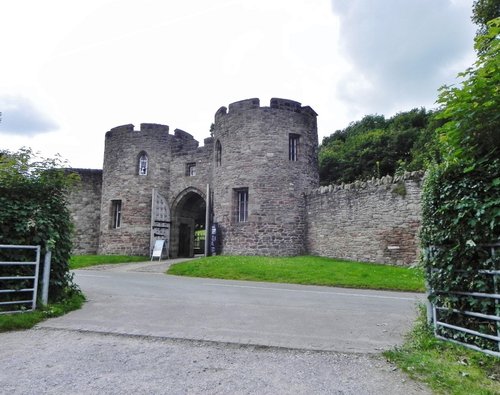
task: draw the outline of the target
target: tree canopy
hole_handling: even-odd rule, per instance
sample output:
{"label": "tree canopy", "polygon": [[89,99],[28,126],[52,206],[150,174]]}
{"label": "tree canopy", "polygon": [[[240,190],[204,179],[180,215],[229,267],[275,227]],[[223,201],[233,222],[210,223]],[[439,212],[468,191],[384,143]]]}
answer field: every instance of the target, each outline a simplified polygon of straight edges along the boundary
{"label": "tree canopy", "polygon": [[487,23],[492,20],[496,18],[500,17],[500,2],[497,0],[475,0],[473,4],[472,15],[471,19],[478,27],[477,36],[483,35],[487,33],[488,29]]}
{"label": "tree canopy", "polygon": [[439,155],[434,143],[436,127],[443,123],[433,118],[434,113],[423,108],[408,111],[399,113],[388,119],[381,115],[367,115],[362,120],[352,123],[346,128],[338,131],[323,139],[319,152],[320,170],[320,179],[322,184],[349,182],[356,180],[395,174],[399,170],[419,170],[424,168],[425,164]]}
{"label": "tree canopy", "polygon": [[500,17],[489,23],[489,31],[482,35],[477,37],[475,41],[475,48],[478,53],[478,59],[472,67],[459,74],[463,81],[460,86],[444,86],[440,91],[438,101],[442,106],[442,111],[438,117],[446,123],[438,130],[445,159],[451,162],[465,161],[473,164],[488,158],[498,157],[500,153],[500,24]]}

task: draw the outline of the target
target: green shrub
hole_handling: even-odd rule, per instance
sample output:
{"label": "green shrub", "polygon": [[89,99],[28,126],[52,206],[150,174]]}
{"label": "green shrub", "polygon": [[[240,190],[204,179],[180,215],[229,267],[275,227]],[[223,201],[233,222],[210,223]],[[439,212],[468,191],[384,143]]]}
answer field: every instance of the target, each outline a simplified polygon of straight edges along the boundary
{"label": "green shrub", "polygon": [[[439,306],[462,311],[471,311],[494,316],[500,314],[493,298],[478,298],[465,295],[449,294],[445,292],[458,292],[495,293],[494,275],[482,274],[478,270],[500,270],[500,256],[492,257],[491,250],[487,246],[497,239],[499,234],[500,200],[500,161],[497,160],[465,173],[463,167],[457,164],[449,166],[439,165],[429,171],[424,185],[423,202],[423,225],[420,238],[428,253],[423,255],[423,262],[427,269],[427,278],[430,288],[434,291],[431,295],[432,302]],[[439,314],[439,320],[491,335],[496,335],[495,322],[455,313],[450,310]],[[495,342],[449,329],[440,328],[440,335],[493,350],[498,350]]]}
{"label": "green shrub", "polygon": [[[476,49],[479,55],[475,66],[460,74],[464,79],[459,87],[443,87],[438,101],[444,106],[439,116],[446,121],[439,130],[443,163],[430,167],[424,184],[421,241],[426,252],[423,256],[423,263],[427,270],[427,279],[431,288],[431,301],[445,310],[438,311],[438,320],[488,335],[497,336],[497,322],[493,319],[462,314],[466,311],[493,316],[500,316],[500,308],[493,298],[471,296],[463,293],[498,293],[493,276],[483,271],[500,270],[500,256],[493,254],[488,246],[500,242],[500,118],[498,110],[500,106],[500,17],[489,23],[489,31],[484,35],[476,38]],[[439,334],[445,337],[498,352],[498,346],[495,341],[440,326]]]}
{"label": "green shrub", "polygon": [[[52,250],[51,270],[49,288],[49,298],[51,302],[59,301],[77,291],[68,267],[72,245],[71,239],[72,231],[72,225],[69,212],[67,208],[67,194],[70,188],[76,180],[73,175],[66,174],[59,159],[38,158],[30,149],[22,149],[18,152],[0,151],[0,244],[31,245],[40,245],[42,249],[42,263],[47,249]],[[22,261],[27,258],[17,250],[3,250],[0,259],[14,261]],[[43,265],[41,265],[40,278],[43,274]]]}

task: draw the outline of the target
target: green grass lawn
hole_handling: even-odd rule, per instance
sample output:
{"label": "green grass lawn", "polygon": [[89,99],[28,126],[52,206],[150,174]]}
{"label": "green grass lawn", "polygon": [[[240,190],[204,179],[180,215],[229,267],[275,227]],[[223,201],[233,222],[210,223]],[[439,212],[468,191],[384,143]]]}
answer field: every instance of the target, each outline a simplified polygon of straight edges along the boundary
{"label": "green grass lawn", "polygon": [[88,267],[97,265],[106,264],[128,263],[133,262],[142,262],[147,261],[151,258],[143,256],[135,256],[113,255],[76,255],[71,257],[69,264],[70,269],[76,269]]}
{"label": "green grass lawn", "polygon": [[85,300],[85,297],[80,293],[75,293],[67,299],[59,303],[51,304],[37,308],[35,311],[28,311],[23,313],[7,314],[0,314],[0,332],[15,330],[29,329],[38,323],[48,318],[57,317],[80,308]]}
{"label": "green grass lawn", "polygon": [[202,258],[176,264],[169,268],[167,274],[200,277],[241,280],[274,282],[358,288],[420,292],[425,291],[423,273],[420,269],[340,260],[313,256],[285,257],[216,256],[215,256],[214,257]]}
{"label": "green grass lawn", "polygon": [[436,339],[433,334],[432,329],[426,324],[425,309],[422,308],[421,313],[412,332],[408,335],[404,345],[394,350],[383,353],[388,360],[394,363],[414,379],[427,383],[432,390],[439,394],[470,395],[489,395],[500,394],[500,359],[473,350]]}

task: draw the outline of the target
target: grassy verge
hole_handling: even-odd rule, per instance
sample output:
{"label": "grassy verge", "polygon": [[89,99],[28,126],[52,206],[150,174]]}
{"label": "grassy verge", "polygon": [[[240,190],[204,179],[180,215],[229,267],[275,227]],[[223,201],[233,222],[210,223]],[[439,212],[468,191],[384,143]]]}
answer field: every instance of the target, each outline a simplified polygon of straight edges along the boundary
{"label": "grassy verge", "polygon": [[0,315],[0,332],[15,330],[29,329],[38,323],[48,318],[57,317],[65,314],[69,312],[80,308],[85,300],[83,294],[75,292],[73,295],[64,301],[59,303],[51,304],[41,307],[35,311],[13,314],[4,314]]}
{"label": "grassy verge", "polygon": [[408,335],[405,343],[402,347],[384,353],[386,358],[397,365],[414,379],[427,383],[432,390],[439,394],[474,395],[487,395],[500,394],[500,359],[449,343],[438,340],[433,336],[432,329],[426,324],[425,311],[423,307],[421,313],[412,332]]}
{"label": "grassy verge", "polygon": [[421,292],[425,291],[423,275],[420,269],[338,260],[327,258],[310,256],[290,257],[259,257],[237,256],[213,256],[215,257],[202,258],[181,263],[171,266],[167,274],[226,279],[288,283],[359,288]]}
{"label": "grassy verge", "polygon": [[128,263],[131,262],[141,262],[149,260],[149,257],[139,256],[110,255],[76,255],[72,256],[69,263],[70,269],[76,269],[88,267],[97,265],[106,264]]}

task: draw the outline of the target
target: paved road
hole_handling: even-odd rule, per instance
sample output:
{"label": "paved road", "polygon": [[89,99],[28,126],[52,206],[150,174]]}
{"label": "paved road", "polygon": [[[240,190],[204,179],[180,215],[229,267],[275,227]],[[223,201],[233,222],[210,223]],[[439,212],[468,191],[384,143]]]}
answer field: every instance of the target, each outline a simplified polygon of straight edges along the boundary
{"label": "paved road", "polygon": [[75,277],[89,299],[82,309],[62,317],[45,321],[34,330],[0,335],[0,381],[10,393],[126,393],[256,393],[411,394],[428,393],[426,389],[408,380],[382,359],[379,352],[401,342],[403,333],[408,330],[415,315],[415,303],[423,297],[415,294],[353,290],[333,288],[189,278],[162,275],[167,265],[147,263],[75,271]]}
{"label": "paved road", "polygon": [[88,300],[83,309],[59,318],[46,321],[40,327],[188,339],[306,349],[348,352],[377,352],[388,349],[402,341],[402,335],[407,331],[415,317],[415,304],[422,296],[417,294],[352,290],[335,288],[193,278],[162,275],[163,266],[154,265],[145,268],[158,271],[143,272],[145,266],[133,265],[105,270],[79,270],[75,272],[76,281],[84,290]]}

